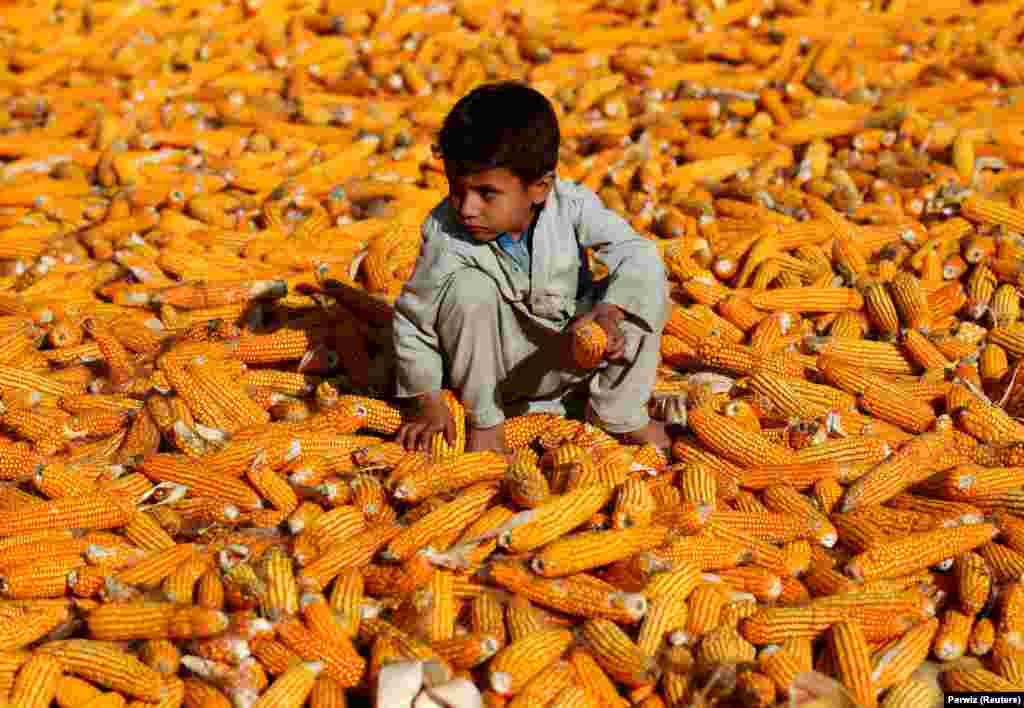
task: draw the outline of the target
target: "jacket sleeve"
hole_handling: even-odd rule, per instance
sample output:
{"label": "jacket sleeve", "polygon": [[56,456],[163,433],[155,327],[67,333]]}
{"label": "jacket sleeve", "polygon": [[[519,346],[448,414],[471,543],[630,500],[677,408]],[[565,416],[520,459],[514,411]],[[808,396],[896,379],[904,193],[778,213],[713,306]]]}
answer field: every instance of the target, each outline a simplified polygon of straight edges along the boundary
{"label": "jacket sleeve", "polygon": [[597,258],[607,266],[609,283],[602,302],[615,305],[638,320],[651,332],[659,332],[664,326],[668,304],[667,277],[664,264],[654,243],[638,234],[629,223],[613,210],[605,206],[596,194],[582,185],[575,185],[575,196],[579,204],[576,227],[577,238],[581,247],[593,249]]}
{"label": "jacket sleeve", "polygon": [[392,335],[396,360],[396,396],[407,397],[441,389],[444,375],[442,350],[436,328],[439,307],[448,282],[454,272],[469,265],[450,238],[439,228],[433,217],[428,217],[422,228],[422,246],[412,274],[395,301]]}

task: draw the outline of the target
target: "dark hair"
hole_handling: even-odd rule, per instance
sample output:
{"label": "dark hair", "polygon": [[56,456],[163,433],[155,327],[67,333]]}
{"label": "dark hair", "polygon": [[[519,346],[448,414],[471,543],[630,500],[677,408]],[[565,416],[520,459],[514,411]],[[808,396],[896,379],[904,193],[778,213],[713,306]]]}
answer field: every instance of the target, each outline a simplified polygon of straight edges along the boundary
{"label": "dark hair", "polygon": [[518,177],[524,185],[528,185],[556,168],[559,153],[560,135],[557,116],[549,100],[537,90],[515,81],[503,81],[479,86],[461,98],[445,118],[439,134],[438,155],[455,174],[469,174],[489,169],[506,168]]}

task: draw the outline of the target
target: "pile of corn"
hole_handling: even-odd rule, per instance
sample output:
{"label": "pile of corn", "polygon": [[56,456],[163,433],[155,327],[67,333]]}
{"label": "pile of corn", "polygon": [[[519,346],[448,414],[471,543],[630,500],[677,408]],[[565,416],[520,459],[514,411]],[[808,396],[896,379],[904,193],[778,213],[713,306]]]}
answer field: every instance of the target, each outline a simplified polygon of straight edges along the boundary
{"label": "pile of corn", "polygon": [[[773,706],[812,669],[835,678],[856,705],[908,708],[942,699],[919,668],[939,661],[946,690],[1024,690],[1024,401],[1024,336],[1019,289],[1024,283],[1024,111],[1020,110],[1024,16],[1020,3],[941,0],[689,0],[465,0],[427,5],[396,0],[243,0],[239,2],[47,0],[6,4],[0,14],[0,626],[0,704],[27,707],[327,708],[368,695],[383,706]],[[671,461],[654,448],[623,445],[581,422],[534,414],[507,423],[514,462],[437,440],[430,453],[404,453],[392,440],[402,416],[388,401],[390,307],[418,254],[418,223],[447,187],[430,143],[450,105],[476,84],[497,78],[524,78],[555,101],[566,140],[560,175],[587,184],[662,249],[674,286],[653,413],[675,423]]]}

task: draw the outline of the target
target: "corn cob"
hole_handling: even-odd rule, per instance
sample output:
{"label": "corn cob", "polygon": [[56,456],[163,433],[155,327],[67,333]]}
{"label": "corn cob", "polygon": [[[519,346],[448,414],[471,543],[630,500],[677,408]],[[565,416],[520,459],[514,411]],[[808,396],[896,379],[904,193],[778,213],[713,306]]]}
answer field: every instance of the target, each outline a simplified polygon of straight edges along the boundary
{"label": "corn cob", "polygon": [[258,699],[253,705],[253,708],[301,708],[312,691],[318,677],[325,666],[323,662],[317,661],[306,661],[295,665],[282,673]]}
{"label": "corn cob", "polygon": [[654,682],[658,679],[660,672],[652,658],[644,653],[617,625],[607,619],[591,619],[584,624],[581,631],[582,639],[586,642],[598,663],[614,679],[626,685],[634,688]]}
{"label": "corn cob", "polygon": [[93,640],[72,639],[48,642],[37,651],[41,654],[57,659],[66,672],[87,680],[102,687],[144,700],[155,702],[161,700],[162,686],[159,674],[148,667],[130,654],[109,643]]}
{"label": "corn cob", "polygon": [[611,500],[613,488],[610,484],[595,484],[577,488],[563,495],[553,496],[549,501],[537,508],[525,513],[525,522],[499,536],[499,544],[512,552],[521,553],[536,549],[580,525]]}
{"label": "corn cob", "polygon": [[488,669],[491,688],[502,695],[514,695],[521,692],[531,679],[560,658],[572,641],[572,633],[563,629],[548,629],[523,638],[505,647],[491,661]]}
{"label": "corn cob", "polygon": [[342,569],[364,565],[385,545],[401,532],[401,528],[389,522],[385,522],[373,526],[360,536],[349,540],[329,550],[315,560],[304,567],[298,577],[299,586],[314,591],[323,589]]}
{"label": "corn cob", "polygon": [[484,512],[485,508],[495,496],[498,490],[494,485],[482,484],[468,489],[458,498],[439,507],[399,533],[387,546],[385,553],[394,560],[403,561],[425,546],[433,539],[463,530]]}
{"label": "corn cob", "polygon": [[857,580],[868,580],[877,578],[894,577],[922,570],[946,558],[954,557],[978,547],[991,540],[997,533],[996,527],[990,524],[969,524],[961,526],[941,529],[910,535],[903,539],[880,544],[859,554],[850,560],[846,571]]}
{"label": "corn cob", "polygon": [[46,708],[53,700],[56,693],[57,684],[62,675],[62,666],[60,661],[51,656],[43,655],[37,655],[28,660],[20,669],[10,697],[13,705],[28,708]]}
{"label": "corn cob", "polygon": [[567,661],[557,661],[550,664],[532,677],[523,687],[521,691],[506,704],[511,708],[525,708],[532,705],[547,705],[565,689],[572,687],[576,673]]}
{"label": "corn cob", "polygon": [[576,366],[582,369],[593,369],[603,360],[605,349],[607,345],[607,334],[602,327],[593,320],[574,330],[572,343],[573,351],[573,360]]}
{"label": "corn cob", "polygon": [[443,491],[455,491],[479,482],[499,481],[505,473],[506,463],[503,457],[494,453],[485,452],[479,453],[472,452],[456,455],[452,459],[433,463],[424,468],[402,478],[392,492],[395,498],[414,503]]}
{"label": "corn cob", "polygon": [[640,620],[647,610],[647,600],[640,594],[619,592],[594,584],[583,574],[557,579],[538,578],[521,565],[511,562],[493,562],[487,569],[488,576],[498,585],[510,591],[524,596],[537,604],[569,614],[582,617],[603,618],[622,623],[634,623]]}
{"label": "corn cob", "polygon": [[133,603],[126,606],[111,604],[96,609],[87,616],[87,624],[91,635],[96,639],[112,641],[135,639],[171,639],[202,638],[216,635],[227,629],[228,617],[222,612],[188,607],[180,608],[168,603]]}
{"label": "corn cob", "polygon": [[307,662],[315,660],[306,657],[315,656],[319,657],[314,661],[322,661],[325,673],[333,678],[347,688],[357,684],[365,671],[366,667],[365,660],[357,654],[349,638],[339,633],[329,638],[310,632],[298,619],[287,619],[278,626],[278,634],[284,644]]}
{"label": "corn cob", "polygon": [[662,545],[667,538],[668,528],[652,526],[629,529],[587,532],[565,536],[545,546],[532,560],[531,567],[538,574],[544,577],[562,577],[606,565]]}
{"label": "corn cob", "polygon": [[760,465],[785,464],[791,461],[792,453],[784,448],[771,444],[759,434],[743,430],[723,416],[705,409],[695,409],[689,412],[688,420],[691,428],[701,441],[717,454],[739,465],[753,466]]}

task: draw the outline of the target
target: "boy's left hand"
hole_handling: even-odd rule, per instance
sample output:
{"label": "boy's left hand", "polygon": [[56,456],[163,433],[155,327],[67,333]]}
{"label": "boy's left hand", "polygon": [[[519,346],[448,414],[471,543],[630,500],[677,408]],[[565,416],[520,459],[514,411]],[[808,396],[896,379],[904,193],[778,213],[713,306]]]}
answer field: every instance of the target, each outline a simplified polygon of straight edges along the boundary
{"label": "boy's left hand", "polygon": [[569,328],[571,333],[593,319],[606,333],[608,339],[604,359],[610,362],[620,361],[624,359],[625,347],[625,341],[620,324],[625,316],[623,310],[617,306],[605,303],[599,303],[591,310],[573,321]]}

